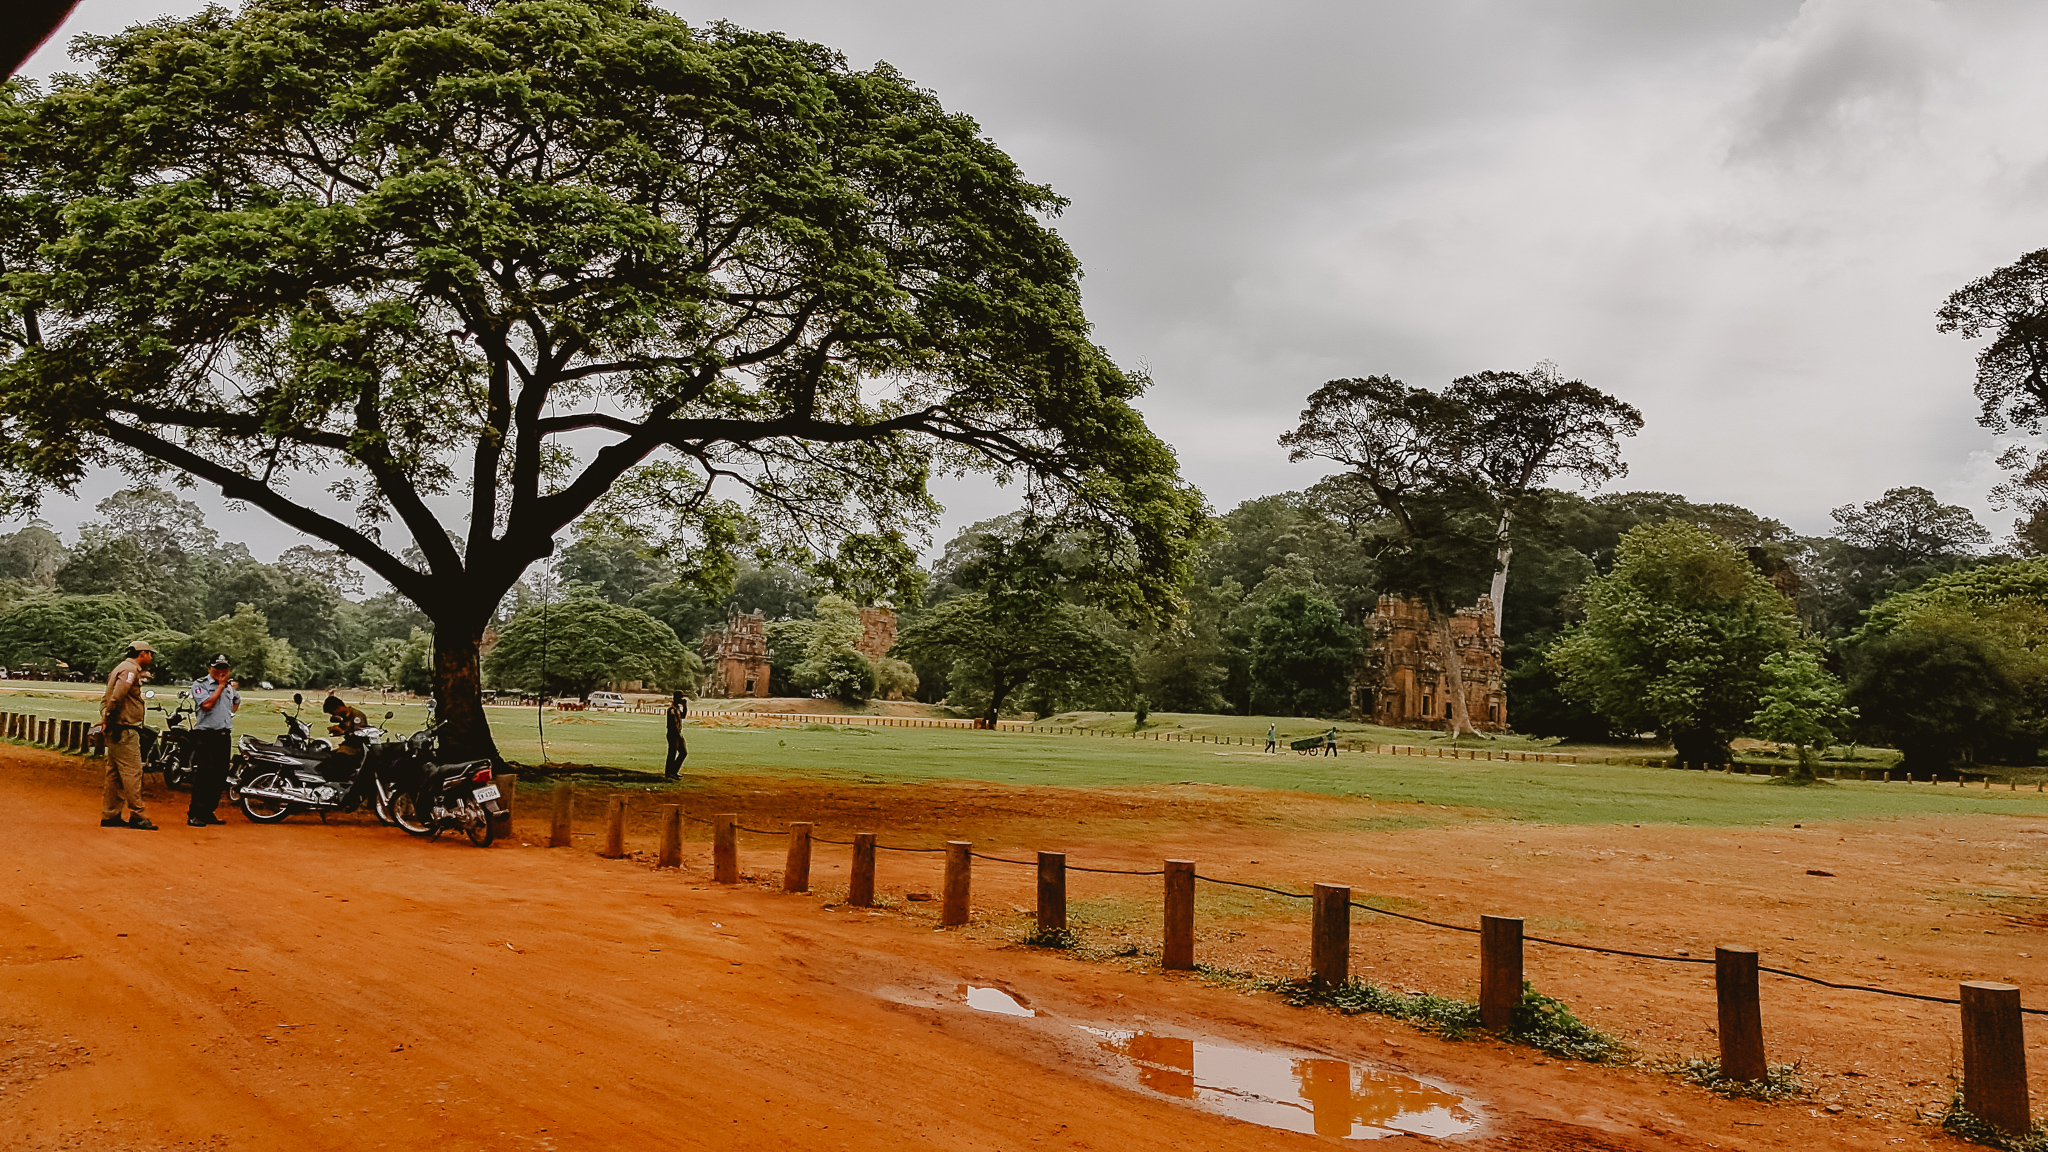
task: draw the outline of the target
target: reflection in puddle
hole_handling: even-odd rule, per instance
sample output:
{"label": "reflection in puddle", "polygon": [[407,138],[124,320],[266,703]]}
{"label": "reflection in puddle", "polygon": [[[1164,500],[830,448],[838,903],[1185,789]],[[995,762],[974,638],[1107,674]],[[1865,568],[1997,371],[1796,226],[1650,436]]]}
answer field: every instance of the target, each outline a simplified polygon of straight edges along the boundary
{"label": "reflection in puddle", "polygon": [[1085,1028],[1100,1038],[1102,1049],[1133,1061],[1141,1086],[1251,1123],[1305,1133],[1348,1138],[1378,1138],[1405,1132],[1445,1137],[1470,1130],[1478,1122],[1459,1096],[1407,1076],[1329,1058],[1290,1055],[1141,1032]]}
{"label": "reflection in puddle", "polygon": [[1026,1005],[1019,996],[998,988],[962,985],[958,988],[969,1007],[979,1011],[1012,1016],[1035,1017],[1038,1013]]}

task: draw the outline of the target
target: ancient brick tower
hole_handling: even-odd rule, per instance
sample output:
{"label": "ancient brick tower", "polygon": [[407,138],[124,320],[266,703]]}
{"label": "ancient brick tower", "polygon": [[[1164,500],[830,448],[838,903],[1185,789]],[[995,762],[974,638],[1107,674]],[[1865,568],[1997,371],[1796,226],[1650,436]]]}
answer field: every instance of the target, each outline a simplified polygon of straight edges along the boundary
{"label": "ancient brick tower", "polygon": [[897,631],[897,619],[893,608],[885,606],[860,607],[859,613],[862,635],[855,648],[871,662],[878,662],[894,647]]}
{"label": "ancient brick tower", "polygon": [[725,629],[706,632],[703,648],[709,670],[702,691],[703,696],[716,698],[766,697],[770,695],[770,662],[766,645],[763,613],[756,612],[730,616]]}
{"label": "ancient brick tower", "polygon": [[[1364,648],[1352,692],[1354,711],[1360,720],[1391,727],[1448,729],[1451,723],[1441,625],[1421,601],[1382,595],[1363,629]],[[1507,703],[1502,671],[1502,646],[1495,629],[1491,598],[1482,595],[1474,607],[1458,610],[1450,620],[1450,633],[1459,657],[1469,717],[1480,731],[1506,731]]]}

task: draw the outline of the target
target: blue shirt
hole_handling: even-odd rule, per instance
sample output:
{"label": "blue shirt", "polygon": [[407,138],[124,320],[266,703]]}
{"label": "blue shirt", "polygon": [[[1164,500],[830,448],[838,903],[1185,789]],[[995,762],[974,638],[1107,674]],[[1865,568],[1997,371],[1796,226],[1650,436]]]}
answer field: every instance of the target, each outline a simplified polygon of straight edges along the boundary
{"label": "blue shirt", "polygon": [[209,675],[194,681],[191,691],[197,717],[194,730],[231,730],[234,710],[239,702],[239,693],[232,685],[221,688],[220,698],[210,710],[205,707],[205,703],[219,686]]}

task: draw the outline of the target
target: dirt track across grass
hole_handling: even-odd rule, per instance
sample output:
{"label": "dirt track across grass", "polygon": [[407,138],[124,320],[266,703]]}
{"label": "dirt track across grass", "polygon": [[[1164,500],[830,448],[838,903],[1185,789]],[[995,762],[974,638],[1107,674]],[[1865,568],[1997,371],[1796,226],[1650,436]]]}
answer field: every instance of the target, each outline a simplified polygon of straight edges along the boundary
{"label": "dirt track across grass", "polygon": [[[1956,1052],[1954,1009],[1766,979],[1763,1010],[1773,1061],[1800,1060],[1814,1098],[1782,1106],[1720,1099],[1645,1067],[1589,1067],[1486,1040],[1447,1042],[1374,1016],[1344,1018],[1157,968],[1157,879],[1072,875],[1070,895],[1092,959],[1018,945],[1032,898],[1030,869],[976,861],[974,926],[938,933],[932,906],[905,897],[938,889],[935,856],[883,854],[880,913],[843,907],[844,849],[820,845],[812,895],[779,893],[780,840],[744,837],[742,866],[756,883],[714,887],[699,825],[679,873],[595,857],[593,835],[564,850],[541,849],[541,795],[522,792],[519,836],[491,850],[412,840],[363,818],[187,829],[179,796],[157,800],[158,833],[97,828],[97,766],[17,747],[0,754],[0,1146],[25,1149],[532,1148],[1308,1149],[1330,1140],[1232,1121],[1148,1089],[1069,1025],[1132,1029],[1325,1056],[1412,1075],[1467,1097],[1481,1123],[1458,1146],[1527,1149],[1961,1147],[1913,1116],[1946,1096]],[[1153,869],[1165,856],[1196,858],[1203,872],[1303,892],[1312,880],[1346,882],[1381,905],[1462,924],[1484,911],[1525,916],[1532,933],[1651,952],[1710,954],[1715,941],[1760,945],[1768,963],[1948,996],[1960,978],[2012,979],[2033,993],[2048,977],[2040,862],[2048,818],[1952,815],[1797,828],[1564,827],[1466,818],[1448,809],[1206,785],[1087,789],[957,784],[863,786],[761,778],[709,780],[682,796],[692,815],[738,810],[753,828],[806,818],[827,838],[872,828],[888,843],[931,847],[951,835],[1002,857],[1058,848],[1075,864]],[[1713,1005],[1708,969],[1530,947],[1530,978],[1651,1058],[1711,1053]],[[1203,885],[1198,895],[1199,961],[1257,975],[1299,975],[1306,953],[1305,912],[1292,902]],[[1358,974],[1389,986],[1468,996],[1477,970],[1471,937],[1358,914],[1353,947]],[[1028,1022],[967,1010],[956,993],[968,983],[1009,989],[1044,1014]],[[630,792],[633,850],[651,850],[659,796]],[[583,793],[578,828],[594,833],[606,792]]]}

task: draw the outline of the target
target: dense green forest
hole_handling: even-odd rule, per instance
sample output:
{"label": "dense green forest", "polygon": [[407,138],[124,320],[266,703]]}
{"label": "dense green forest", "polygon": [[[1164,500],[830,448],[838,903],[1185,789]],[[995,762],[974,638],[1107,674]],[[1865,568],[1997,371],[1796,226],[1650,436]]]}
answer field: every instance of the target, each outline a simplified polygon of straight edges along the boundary
{"label": "dense green forest", "polygon": [[[1351,477],[1337,476],[1305,490],[1252,499],[1212,518],[1174,619],[1146,623],[1101,598],[1099,573],[1116,565],[1084,536],[1036,524],[1021,511],[961,530],[932,564],[917,602],[898,605],[903,633],[895,657],[871,667],[855,653],[857,596],[793,563],[742,562],[723,583],[670,565],[659,546],[596,521],[502,603],[485,673],[500,688],[540,686],[539,640],[548,642],[547,690],[569,694],[625,679],[691,690],[701,675],[700,638],[735,610],[767,617],[776,694],[908,695],[975,713],[1047,713],[1077,707],[1344,716],[1365,618],[1388,587],[1384,514]],[[1666,563],[1692,573],[1732,564],[1749,574],[1766,626],[1716,641],[1724,653],[1761,643],[1742,665],[1806,654],[1837,685],[1839,737],[1894,744],[1919,760],[2030,762],[2042,740],[2048,567],[2021,538],[1999,551],[1968,511],[1911,486],[1834,511],[1835,532],[1806,538],[1749,509],[1642,491],[1592,496],[1540,490],[1514,522],[1502,631],[1514,727],[1529,734],[1595,740],[1670,727],[1601,699],[1599,619]],[[194,676],[211,653],[228,652],[245,680],[288,686],[430,686],[428,621],[400,596],[363,594],[363,578],[340,554],[297,546],[266,564],[207,525],[198,507],[164,490],[137,486],[106,499],[70,543],[39,522],[0,538],[0,660],[11,670],[103,674],[130,638],[152,639],[168,677]],[[1730,731],[1761,733],[1772,683],[1723,671]],[[1488,569],[1480,565],[1450,595],[1468,604],[1487,591]],[[1668,583],[1650,598],[1698,628]]]}

